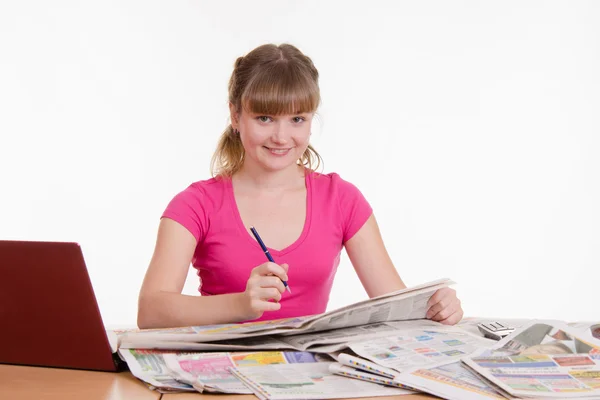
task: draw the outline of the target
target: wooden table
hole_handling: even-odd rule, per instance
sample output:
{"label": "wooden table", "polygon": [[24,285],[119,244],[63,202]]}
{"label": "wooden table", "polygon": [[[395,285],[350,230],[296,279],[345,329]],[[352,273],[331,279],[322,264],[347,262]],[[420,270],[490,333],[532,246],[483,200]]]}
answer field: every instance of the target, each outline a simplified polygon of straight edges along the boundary
{"label": "wooden table", "polygon": [[[210,395],[197,393],[182,393],[178,394],[164,394],[160,400],[258,400],[254,395],[237,395],[215,394]],[[411,395],[377,397],[365,397],[359,399],[361,400],[434,400],[440,398],[424,394],[413,394]]]}
{"label": "wooden table", "polygon": [[[0,364],[0,399],[21,400],[166,400],[257,400],[254,395],[227,395],[223,394],[213,395],[196,393],[162,394],[151,390],[129,372],[113,373],[50,368],[18,366]],[[431,400],[437,398],[424,394],[368,398],[361,398],[367,400]]]}
{"label": "wooden table", "polygon": [[151,390],[129,372],[114,373],[63,369],[6,365],[0,364],[0,398],[8,400],[123,400],[157,400],[161,398],[161,394]]}

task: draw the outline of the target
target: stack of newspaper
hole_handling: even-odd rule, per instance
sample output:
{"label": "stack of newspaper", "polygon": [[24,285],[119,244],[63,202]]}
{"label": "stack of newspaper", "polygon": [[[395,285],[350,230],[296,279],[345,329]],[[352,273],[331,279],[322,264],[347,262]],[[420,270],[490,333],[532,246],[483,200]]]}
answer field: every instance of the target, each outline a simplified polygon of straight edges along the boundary
{"label": "stack of newspaper", "polygon": [[[454,283],[447,279],[442,279],[350,305],[324,314],[280,320],[241,324],[231,324],[156,330],[132,330],[114,331],[118,340],[119,354],[128,364],[131,371],[151,387],[163,392],[194,390],[231,393],[252,393],[243,383],[231,374],[230,369],[236,367],[242,368],[276,364],[280,367],[284,364],[312,364],[334,360],[326,354],[346,347],[349,341],[364,340],[390,334],[396,330],[398,321],[423,320],[427,309],[427,302],[435,291]],[[365,382],[354,385],[372,385],[379,390],[380,385]],[[389,388],[385,388],[381,394],[389,394]],[[308,365],[308,369],[315,369],[317,365]],[[346,378],[337,374],[334,379]]]}
{"label": "stack of newspaper", "polygon": [[386,396],[425,392],[447,399],[468,400],[474,399],[559,398],[600,399],[600,340],[590,334],[600,325],[588,324],[565,325],[559,321],[532,321],[519,323],[514,333],[499,342],[483,338],[473,326],[447,326],[424,319],[428,300],[435,291],[454,282],[440,280],[361,302],[319,315],[264,322],[170,329],[116,332],[119,340],[119,354],[128,364],[133,374],[161,392],[188,391],[227,393],[252,393],[262,399],[323,399]]}
{"label": "stack of newspaper", "polygon": [[[318,380],[319,386],[313,394],[318,398],[353,397],[339,388],[349,382],[346,377],[329,372],[329,365],[333,359],[327,354],[347,347],[348,342],[380,337],[392,334],[404,323],[433,323],[424,319],[428,300],[435,291],[454,283],[446,278],[350,305],[327,313],[306,317],[242,324],[232,324],[156,330],[133,330],[115,331],[119,342],[119,355],[127,362],[132,373],[150,386],[162,392],[183,391],[202,391],[232,393],[253,393],[239,378],[231,374],[233,369],[260,368],[275,364],[278,370],[283,367],[310,372],[327,373],[328,379]],[[398,387],[390,388],[371,382],[352,382],[354,394],[369,393],[374,396],[409,392]]]}

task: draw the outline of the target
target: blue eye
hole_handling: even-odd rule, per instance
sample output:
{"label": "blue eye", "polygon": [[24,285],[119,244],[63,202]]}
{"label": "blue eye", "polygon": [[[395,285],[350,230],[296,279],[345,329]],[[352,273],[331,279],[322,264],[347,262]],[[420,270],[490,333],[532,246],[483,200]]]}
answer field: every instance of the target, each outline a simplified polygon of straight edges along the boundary
{"label": "blue eye", "polygon": [[267,116],[258,116],[257,119],[258,120],[261,122],[265,122],[263,123],[270,122],[272,120],[271,117]]}

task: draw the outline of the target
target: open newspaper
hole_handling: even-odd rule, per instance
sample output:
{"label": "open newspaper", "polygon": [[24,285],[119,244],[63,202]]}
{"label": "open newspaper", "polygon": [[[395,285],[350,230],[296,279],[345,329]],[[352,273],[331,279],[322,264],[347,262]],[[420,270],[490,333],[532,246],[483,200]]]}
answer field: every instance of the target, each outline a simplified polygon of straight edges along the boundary
{"label": "open newspaper", "polygon": [[526,398],[559,398],[600,399],[600,341],[589,334],[583,334],[565,324],[550,321],[534,321],[476,356],[465,357],[461,360],[473,371],[482,377],[497,390],[510,396]]}
{"label": "open newspaper", "polygon": [[[455,283],[448,279],[441,279],[352,304],[323,314],[294,318],[238,324],[231,324],[175,328],[171,329],[127,331],[118,332],[119,348],[189,350],[206,351],[246,351],[254,349],[268,350],[283,349],[302,351],[327,352],[333,351],[350,336],[355,337],[366,334],[379,335],[385,330],[393,330],[393,326],[388,322],[421,319],[425,319],[428,301],[435,291]],[[326,337],[317,333],[325,331],[333,331]]]}

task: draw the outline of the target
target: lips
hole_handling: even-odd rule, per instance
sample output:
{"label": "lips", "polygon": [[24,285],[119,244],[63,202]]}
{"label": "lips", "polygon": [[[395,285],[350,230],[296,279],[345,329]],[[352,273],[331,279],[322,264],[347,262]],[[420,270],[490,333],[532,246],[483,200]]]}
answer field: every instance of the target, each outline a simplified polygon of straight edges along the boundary
{"label": "lips", "polygon": [[284,155],[288,153],[291,149],[289,148],[274,148],[264,147],[268,150],[273,154],[278,155]]}

